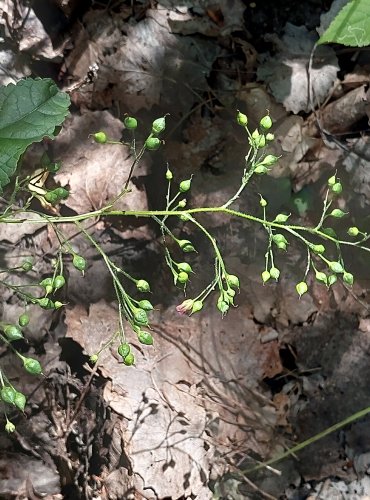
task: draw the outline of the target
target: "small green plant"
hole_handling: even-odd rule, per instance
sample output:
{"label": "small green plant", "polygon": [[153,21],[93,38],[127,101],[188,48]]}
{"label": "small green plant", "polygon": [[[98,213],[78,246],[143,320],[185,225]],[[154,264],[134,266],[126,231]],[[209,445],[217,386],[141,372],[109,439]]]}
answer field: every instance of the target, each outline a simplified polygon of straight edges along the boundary
{"label": "small green plant", "polygon": [[[50,272],[41,279],[36,274],[32,255],[19,262],[16,267],[1,270],[8,277],[0,280],[1,285],[12,291],[26,307],[17,324],[0,323],[0,339],[19,359],[25,371],[34,375],[42,375],[42,367],[37,360],[20,354],[16,343],[24,338],[23,328],[30,327],[28,309],[32,307],[56,310],[66,305],[58,299],[60,290],[66,286],[65,266],[68,261],[83,275],[89,271],[89,263],[85,257],[77,253],[61,228],[63,223],[73,224],[102,258],[110,274],[118,303],[117,328],[98,352],[89,354],[91,363],[98,363],[101,352],[114,345],[123,364],[129,366],[136,364],[130,341],[134,338],[145,347],[154,344],[149,318],[154,307],[148,297],[151,290],[150,283],[140,273],[134,276],[113,262],[103,248],[83,226],[82,221],[103,216],[136,217],[150,218],[158,224],[162,236],[164,259],[175,286],[185,291],[188,283],[194,275],[192,260],[197,251],[192,239],[175,236],[171,219],[180,220],[192,229],[187,234],[201,233],[208,241],[215,257],[208,284],[193,297],[184,299],[176,308],[179,313],[193,315],[203,310],[206,303],[214,297],[215,306],[223,317],[235,305],[236,295],[240,287],[240,279],[225,261],[221,249],[211,231],[198,220],[197,214],[222,214],[261,225],[266,233],[266,251],[261,276],[261,286],[279,280],[281,263],[293,237],[301,242],[307,253],[307,262],[300,282],[296,284],[297,300],[309,290],[308,274],[311,270],[316,280],[328,288],[340,279],[347,285],[352,286],[354,277],[346,267],[341,250],[344,245],[370,251],[364,244],[369,238],[368,234],[353,226],[348,229],[348,239],[339,237],[332,228],[326,226],[326,222],[348,216],[345,212],[335,206],[336,197],[342,190],[342,184],[336,174],[329,178],[320,219],[314,227],[290,223],[290,214],[269,214],[268,201],[260,196],[260,214],[254,215],[237,210],[232,206],[242,196],[252,176],[269,174],[280,158],[268,152],[268,145],[274,140],[272,120],[268,113],[262,117],[257,128],[251,131],[248,127],[248,117],[239,111],[235,119],[245,132],[247,150],[238,188],[233,196],[219,206],[207,207],[187,207],[187,196],[192,187],[192,177],[178,180],[168,166],[163,179],[168,186],[163,210],[123,211],[115,208],[116,201],[130,194],[129,185],[135,169],[145,153],[155,151],[164,146],[162,136],[166,129],[166,115],[155,120],[140,149],[136,150],[136,132],[140,127],[135,117],[127,116],[122,120],[132,137],[131,147],[134,157],[127,180],[118,195],[99,210],[72,216],[51,215],[42,209],[36,211],[30,208],[33,200],[37,199],[43,207],[61,204],[68,196],[68,190],[60,186],[50,191],[40,186],[38,181],[46,174],[51,176],[61,168],[60,163],[54,163],[45,155],[40,159],[41,169],[37,174],[22,176],[21,170],[14,178],[17,162],[28,145],[45,137],[54,138],[60,125],[68,112],[69,99],[49,80],[27,80],[0,89],[0,109],[2,126],[0,130],[0,189],[5,188],[14,179],[4,210],[0,215],[0,224],[22,224],[21,214],[28,213],[27,223],[38,223],[43,219],[55,233],[59,243],[59,248],[50,267]],[[6,407],[10,405],[23,411],[26,402],[24,395],[17,391],[0,367],[0,396],[5,407],[6,429],[9,433],[16,428],[7,418]],[[91,138],[103,148],[109,148],[111,144],[126,144],[108,136],[104,130],[91,131]],[[15,285],[10,278],[14,273],[32,275],[33,281]],[[25,116],[34,116],[37,134],[34,125]],[[34,100],[25,99],[30,94]],[[18,136],[28,138],[19,141]]]}

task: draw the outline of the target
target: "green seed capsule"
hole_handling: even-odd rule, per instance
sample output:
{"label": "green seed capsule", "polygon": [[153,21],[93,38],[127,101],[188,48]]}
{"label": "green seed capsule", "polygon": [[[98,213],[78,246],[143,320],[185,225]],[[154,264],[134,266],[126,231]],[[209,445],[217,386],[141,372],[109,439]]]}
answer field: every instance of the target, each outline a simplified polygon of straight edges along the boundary
{"label": "green seed capsule", "polygon": [[95,364],[98,360],[99,356],[96,354],[92,354],[94,355],[91,355],[89,359],[92,364]]}
{"label": "green seed capsule", "polygon": [[288,242],[283,234],[278,233],[278,234],[273,235],[273,238],[272,238],[275,244],[281,243],[288,244]]}
{"label": "green seed capsule", "polygon": [[30,257],[23,262],[22,266],[21,266],[23,271],[28,272],[32,270],[33,266],[33,262]]}
{"label": "green seed capsule", "polygon": [[229,287],[226,291],[227,296],[232,299],[235,297],[236,293],[236,291],[234,289],[230,288]]}
{"label": "green seed capsule", "polygon": [[334,175],[335,176],[331,176],[328,180],[328,186],[330,187],[334,186],[337,181],[336,180],[336,176]]}
{"label": "green seed capsule", "polygon": [[351,286],[352,286],[354,281],[354,277],[351,273],[345,272],[344,273],[342,278],[343,280],[343,282]]}
{"label": "green seed capsule", "polygon": [[70,194],[68,190],[62,187],[59,187],[55,189],[54,192],[57,196],[59,200],[67,199],[69,195]]}
{"label": "green seed capsule", "polygon": [[344,271],[343,267],[339,262],[333,261],[328,263],[329,269],[333,272],[337,274],[340,273],[344,273]]}
{"label": "green seed capsule", "polygon": [[159,134],[165,130],[166,124],[166,120],[165,122],[166,114],[165,116],[157,119],[153,121],[152,126],[152,133],[155,134]]}
{"label": "green seed capsule", "polygon": [[126,116],[124,119],[124,124],[127,129],[134,130],[136,129],[138,124],[137,121],[134,117]]}
{"label": "green seed capsule", "polygon": [[329,283],[328,282],[328,279],[325,273],[318,271],[315,273],[315,277],[317,281],[322,282],[325,284]]}
{"label": "green seed capsule", "polygon": [[149,283],[145,280],[143,279],[141,279],[136,282],[136,286],[139,291],[145,293],[150,292],[150,287]]}
{"label": "green seed capsule", "polygon": [[153,306],[150,301],[146,300],[142,300],[138,302],[139,308],[140,308],[146,311],[150,311],[154,309]]}
{"label": "green seed capsule", "polygon": [[334,194],[339,195],[341,193],[342,193],[343,188],[341,183],[340,182],[336,182],[331,188],[331,190]]}
{"label": "green seed capsule", "polygon": [[334,274],[328,276],[328,285],[329,287],[336,283],[337,279],[337,276]]}
{"label": "green seed capsule", "polygon": [[127,356],[131,351],[131,346],[127,343],[122,343],[118,348],[118,354],[123,358],[127,357]]}
{"label": "green seed capsule", "polygon": [[13,387],[9,386],[3,386],[0,392],[1,399],[6,403],[11,404],[15,404],[16,391]]}
{"label": "green seed capsule", "polygon": [[228,285],[233,288],[238,289],[240,288],[240,282],[239,278],[235,275],[227,274],[225,279]]}
{"label": "green seed capsule", "polygon": [[284,251],[288,250],[287,249],[287,244],[285,242],[281,241],[276,244],[278,249]]}
{"label": "green seed capsule", "polygon": [[19,410],[24,411],[24,410],[26,403],[26,398],[24,394],[20,392],[16,391],[14,402],[15,405]]}
{"label": "green seed capsule", "polygon": [[148,332],[144,331],[140,331],[137,335],[139,342],[145,345],[153,345],[153,339],[152,335]]}
{"label": "green seed capsule", "polygon": [[173,179],[173,175],[171,171],[168,169],[167,168],[166,174],[165,176],[167,181],[169,181]]}
{"label": "green seed capsule", "polygon": [[314,245],[311,247],[313,252],[316,254],[323,254],[325,251],[326,250],[324,246],[320,244],[316,245]]}
{"label": "green seed capsule", "polygon": [[350,227],[347,232],[347,234],[354,237],[358,236],[359,232],[360,232],[358,228],[356,227]]}
{"label": "green seed capsule", "polygon": [[281,223],[285,223],[288,219],[290,216],[291,215],[279,214],[278,214],[275,219],[274,222]]}
{"label": "green seed capsule", "polygon": [[275,139],[275,137],[273,133],[267,133],[266,136],[266,141],[271,142]]}
{"label": "green seed capsule", "polygon": [[192,244],[189,240],[178,240],[178,243],[183,252],[188,253],[196,251]]}
{"label": "green seed capsule", "polygon": [[53,281],[52,277],[49,277],[44,279],[39,283],[45,290],[46,295],[50,294],[53,290]]}
{"label": "green seed capsule", "polygon": [[57,195],[54,191],[49,191],[44,194],[44,198],[47,202],[51,204],[55,204],[58,203],[59,199]]}
{"label": "green seed capsule", "polygon": [[147,313],[144,309],[138,308],[136,309],[135,309],[133,313],[134,319],[135,324],[139,326],[147,326],[149,322],[148,320]]}
{"label": "green seed capsule", "polygon": [[57,290],[61,288],[65,285],[65,279],[63,275],[57,275],[54,280],[53,283],[54,289]]}
{"label": "green seed capsule", "polygon": [[145,147],[149,150],[156,150],[160,148],[161,142],[158,138],[154,137],[149,137],[145,142]]}
{"label": "green seed capsule", "polygon": [[195,300],[192,307],[191,314],[197,313],[203,309],[203,301],[199,300]]}
{"label": "green seed capsule", "polygon": [[271,276],[269,271],[265,270],[266,271],[263,271],[261,275],[263,283],[265,283],[269,280]]}
{"label": "green seed capsule", "polygon": [[123,359],[123,363],[127,366],[132,366],[134,364],[135,360],[134,354],[131,352]]}
{"label": "green seed capsule", "polygon": [[23,361],[24,367],[26,371],[32,374],[37,375],[42,374],[42,369],[41,365],[38,360],[31,358],[24,358]]}
{"label": "green seed capsule", "polygon": [[254,173],[261,175],[266,174],[268,172],[268,168],[260,164],[256,166],[254,170]]}
{"label": "green seed capsule", "polygon": [[93,138],[95,142],[100,144],[104,144],[106,143],[108,139],[106,134],[102,131],[100,131],[98,132],[93,134]]}
{"label": "green seed capsule", "polygon": [[52,309],[54,308],[54,304],[49,298],[45,297],[38,299],[37,302],[39,306],[45,309]]}
{"label": "green seed capsule", "polygon": [[57,309],[55,310],[59,309],[65,305],[67,305],[59,301],[55,301],[54,304],[54,309]]}
{"label": "green seed capsule", "polygon": [[224,300],[222,296],[220,296],[217,303],[217,307],[222,314],[223,315],[225,315],[229,309],[229,304]]}
{"label": "green seed capsule", "polygon": [[177,281],[182,284],[186,284],[189,279],[189,277],[187,273],[182,271],[177,276],[176,282]]}
{"label": "green seed capsule", "polygon": [[18,320],[18,324],[22,327],[24,327],[28,325],[30,321],[30,318],[28,314],[27,313],[23,313],[23,314],[19,316]]}
{"label": "green seed capsule", "polygon": [[296,285],[296,290],[300,297],[308,291],[308,287],[306,283],[305,282],[301,282]]}
{"label": "green seed capsule", "polygon": [[18,340],[23,338],[23,335],[18,325],[7,325],[4,329],[4,333],[6,337],[9,341],[13,341]]}
{"label": "green seed capsule", "polygon": [[265,130],[269,130],[272,126],[272,120],[270,116],[269,115],[265,115],[260,121],[260,127]]}
{"label": "green seed capsule", "polygon": [[245,127],[248,123],[248,118],[245,114],[241,113],[238,109],[237,116],[237,120],[238,124]]}
{"label": "green seed capsule", "polygon": [[5,428],[6,432],[11,433],[15,431],[16,427],[11,421],[7,420],[6,423]]}
{"label": "green seed capsule", "polygon": [[[186,199],[183,199],[178,202],[178,207],[182,209],[183,208],[185,208],[187,203]],[[187,221],[188,219],[188,215],[186,219]]]}
{"label": "green seed capsule", "polygon": [[271,277],[277,281],[279,281],[278,280],[280,276],[280,271],[279,269],[275,267],[271,267],[269,272]]}
{"label": "green seed capsule", "polygon": [[261,163],[261,165],[268,167],[270,167],[274,165],[278,162],[279,158],[278,156],[272,155],[270,154],[266,156]]}
{"label": "green seed capsule", "polygon": [[330,215],[336,218],[341,218],[348,214],[344,212],[340,209],[333,209],[331,213],[328,215]]}
{"label": "green seed capsule", "polygon": [[180,181],[179,190],[182,193],[188,192],[191,186],[191,182],[192,178],[185,180],[181,182]]}
{"label": "green seed capsule", "polygon": [[188,274],[192,273],[193,272],[191,266],[186,262],[182,262],[177,264],[176,264],[179,271],[182,271]]}
{"label": "green seed capsule", "polygon": [[262,207],[266,207],[268,203],[260,194],[260,206]]}
{"label": "green seed capsule", "polygon": [[73,266],[78,270],[83,272],[86,268],[87,264],[85,259],[81,256],[77,254],[74,254],[72,262]]}

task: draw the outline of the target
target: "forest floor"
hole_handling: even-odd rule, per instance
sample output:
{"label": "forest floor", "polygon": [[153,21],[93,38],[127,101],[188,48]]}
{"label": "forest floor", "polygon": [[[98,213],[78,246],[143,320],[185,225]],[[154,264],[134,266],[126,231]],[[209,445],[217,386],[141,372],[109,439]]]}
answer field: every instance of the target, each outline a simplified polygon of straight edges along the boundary
{"label": "forest floor", "polygon": [[[266,236],[264,229],[216,215],[199,218],[214,233],[230,269],[242,281],[236,307],[224,319],[212,304],[190,319],[175,312],[184,295],[172,282],[162,257],[161,232],[146,220],[100,219],[91,226],[91,233],[113,260],[135,276],[139,273],[152,284],[154,349],[135,345],[136,367],[123,367],[114,349],[106,349],[93,368],[88,359],[117,327],[117,309],[109,273],[98,253],[67,223],[63,229],[90,264],[83,280],[72,266],[68,270],[68,289],[63,312],[32,310],[25,352],[36,353],[46,368],[43,382],[28,377],[18,381],[30,402],[25,415],[14,416],[18,431],[11,435],[0,434],[0,499],[225,499],[370,499],[370,416],[321,439],[288,458],[254,471],[255,467],[370,405],[370,322],[369,309],[370,269],[368,252],[345,252],[344,257],[356,279],[352,289],[338,283],[329,290],[309,276],[309,292],[299,300],[294,285],[303,278],[307,255],[300,243],[291,242],[288,253],[277,260],[282,273],[278,283],[262,285]],[[369,103],[370,52],[334,46],[318,48],[308,72],[308,65],[319,27],[332,20],[331,1],[306,1],[298,8],[289,0],[254,2],[228,0],[193,2],[185,0],[137,1],[3,0],[0,81],[6,85],[26,76],[50,77],[72,96],[71,114],[56,141],[34,145],[23,158],[24,169],[32,169],[46,149],[50,157],[63,163],[55,181],[72,190],[60,213],[73,214],[98,209],[121,188],[132,162],[126,150],[114,144],[103,150],[88,135],[103,129],[112,139],[129,139],[122,122],[126,113],[139,119],[138,142],[150,128],[152,120],[168,113],[164,147],[154,154],[144,156],[123,209],[164,208],[166,192],[165,173],[168,164],[177,181],[193,176],[189,206],[219,206],[237,190],[248,142],[235,120],[237,108],[248,115],[252,131],[267,110],[274,121],[272,153],[283,156],[272,174],[252,181],[247,195],[238,201],[239,210],[259,214],[260,193],[268,202],[269,214],[290,213],[292,219],[314,225],[320,218],[328,178],[336,172],[345,189],[336,202],[349,216],[332,223],[339,234],[354,225],[369,227],[370,182]],[[1,259],[8,263],[32,249],[39,258],[38,273],[47,275],[58,241],[45,224],[1,228]],[[187,290],[190,297],[207,282],[214,258],[205,242],[195,234],[192,238],[199,252],[191,262],[196,273]],[[2,290],[2,318],[13,322],[23,307],[10,291]],[[1,349],[1,364],[18,380],[11,353]],[[185,223],[181,235],[189,235]]]}

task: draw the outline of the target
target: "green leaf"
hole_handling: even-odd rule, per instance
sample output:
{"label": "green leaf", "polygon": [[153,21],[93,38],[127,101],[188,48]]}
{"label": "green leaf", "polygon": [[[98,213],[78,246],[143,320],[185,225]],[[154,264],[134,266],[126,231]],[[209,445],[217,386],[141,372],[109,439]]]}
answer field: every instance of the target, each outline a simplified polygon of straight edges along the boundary
{"label": "green leaf", "polygon": [[369,0],[350,0],[342,9],[319,39],[318,44],[328,43],[333,42],[353,47],[362,47],[370,44],[370,4]]}
{"label": "green leaf", "polygon": [[64,120],[67,114],[70,103],[69,96],[65,93],[61,92],[53,81],[49,79],[32,79],[28,78],[4,87],[0,87],[0,192],[10,182],[10,178],[15,172],[20,157],[30,144],[41,141],[45,137],[53,139],[56,135],[55,130]]}

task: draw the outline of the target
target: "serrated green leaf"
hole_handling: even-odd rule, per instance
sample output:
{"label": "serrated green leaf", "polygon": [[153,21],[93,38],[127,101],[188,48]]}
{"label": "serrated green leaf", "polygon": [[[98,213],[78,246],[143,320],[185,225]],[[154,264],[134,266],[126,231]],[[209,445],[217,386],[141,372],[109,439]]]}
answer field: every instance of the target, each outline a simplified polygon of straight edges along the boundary
{"label": "serrated green leaf", "polygon": [[10,178],[15,172],[20,157],[30,144],[41,141],[44,137],[55,138],[55,129],[65,120],[70,103],[69,96],[65,93],[61,92],[53,81],[49,79],[32,79],[28,78],[0,88],[0,192],[10,182]]}
{"label": "serrated green leaf", "polygon": [[332,42],[342,44],[346,46],[359,47],[370,45],[370,0],[350,0],[342,9],[334,19],[320,38],[318,44],[328,43]]}

